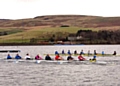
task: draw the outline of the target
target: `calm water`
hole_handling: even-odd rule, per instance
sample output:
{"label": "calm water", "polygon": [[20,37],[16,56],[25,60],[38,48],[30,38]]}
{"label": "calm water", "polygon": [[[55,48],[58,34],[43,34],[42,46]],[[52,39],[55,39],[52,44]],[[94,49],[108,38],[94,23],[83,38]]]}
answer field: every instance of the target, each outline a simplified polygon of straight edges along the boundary
{"label": "calm water", "polygon": [[[17,63],[13,62],[8,62],[0,61],[0,86],[120,86],[120,56],[116,56],[117,57],[112,56],[114,57],[97,57],[98,60],[100,60],[108,62],[108,65],[87,64],[46,64],[41,64],[21,62]],[[115,51],[116,51],[118,55],[120,55],[120,45],[76,45],[72,46],[66,45],[68,46],[0,46],[0,49],[3,50],[8,49],[8,50],[12,49],[21,50],[21,51],[19,54],[23,57],[24,57],[26,53],[30,53],[31,58],[32,57],[35,57],[36,54],[40,54],[44,59],[44,54],[51,53],[51,54],[55,52],[57,50],[58,52],[62,52],[63,48],[66,53],[69,49],[73,53],[75,49],[76,50],[79,52],[83,49],[83,51],[87,53],[89,49],[92,54],[95,49],[98,52],[96,53],[100,53],[104,50],[105,53],[109,53],[112,54],[114,50]],[[0,53],[0,57],[3,58],[5,58],[7,54],[8,53]],[[11,55],[13,56],[17,53],[13,53]],[[86,57],[88,59],[92,57]],[[54,58],[54,56],[52,56],[50,57]],[[78,58],[76,57],[75,57],[73,58]]]}

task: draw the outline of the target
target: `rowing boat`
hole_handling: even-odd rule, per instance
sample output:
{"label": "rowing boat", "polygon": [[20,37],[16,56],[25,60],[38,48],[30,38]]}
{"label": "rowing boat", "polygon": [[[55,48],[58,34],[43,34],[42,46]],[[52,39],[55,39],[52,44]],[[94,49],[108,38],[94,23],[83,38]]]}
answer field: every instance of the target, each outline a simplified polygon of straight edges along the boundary
{"label": "rowing boat", "polygon": [[63,60],[26,60],[20,59],[18,60],[14,59],[6,60],[8,59],[2,61],[5,61],[3,62],[16,63],[34,63],[41,64],[48,63],[55,64],[59,64],[68,63],[70,61],[65,60],[61,61]]}
{"label": "rowing boat", "polygon": [[68,63],[70,61],[64,60],[36,60],[36,63],[43,63],[41,62],[48,63],[55,63],[59,64]]}
{"label": "rowing boat", "polygon": [[20,59],[18,60],[14,59],[6,60],[8,59],[4,60],[6,59],[2,60],[2,62],[5,61],[3,62],[16,63],[31,63],[44,64],[78,64],[76,65],[85,64],[89,65],[94,64],[103,65],[107,65],[107,62],[103,61],[91,61],[87,60],[83,61],[73,60],[68,61],[66,60],[30,60]]}
{"label": "rowing boat", "polygon": [[[104,54],[104,55],[100,53],[99,53],[95,56],[104,56],[102,57],[108,56],[106,57],[110,56],[108,57],[116,56],[120,56],[120,55],[107,54]],[[86,53],[81,55],[86,56],[94,56],[94,54],[89,54],[89,55]],[[61,53],[58,55],[63,56],[68,56],[69,54],[63,54]],[[78,56],[80,54],[71,54],[73,56]],[[51,56],[55,56],[57,54],[49,54]],[[43,54],[46,55],[47,55],[47,54]]]}

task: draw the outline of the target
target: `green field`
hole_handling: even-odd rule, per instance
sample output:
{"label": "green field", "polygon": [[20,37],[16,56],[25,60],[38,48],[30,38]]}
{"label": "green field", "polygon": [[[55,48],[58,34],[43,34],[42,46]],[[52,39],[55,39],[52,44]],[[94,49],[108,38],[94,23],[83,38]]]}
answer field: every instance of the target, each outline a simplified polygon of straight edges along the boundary
{"label": "green field", "polygon": [[72,27],[53,27],[55,28],[49,27],[42,27],[44,28],[35,27],[32,29],[20,28],[14,27],[16,28],[0,28],[0,32],[6,31],[8,34],[9,35],[0,36],[0,43],[28,43],[31,41],[29,40],[33,38],[35,39],[39,39],[39,41],[46,41],[52,37],[54,34],[56,38],[57,37],[61,37],[64,38],[68,36],[69,34],[73,33],[77,33],[78,30],[96,30],[97,32],[97,29],[90,28],[86,28]]}

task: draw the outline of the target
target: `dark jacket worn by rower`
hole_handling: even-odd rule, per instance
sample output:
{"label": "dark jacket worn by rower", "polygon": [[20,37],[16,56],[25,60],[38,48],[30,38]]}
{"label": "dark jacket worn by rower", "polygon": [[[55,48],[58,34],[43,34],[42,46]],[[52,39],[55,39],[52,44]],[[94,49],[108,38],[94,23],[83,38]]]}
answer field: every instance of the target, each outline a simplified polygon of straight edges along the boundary
{"label": "dark jacket worn by rower", "polygon": [[71,55],[67,57],[67,60],[73,60],[73,57],[72,59]]}
{"label": "dark jacket worn by rower", "polygon": [[74,54],[77,54],[77,51],[75,49]]}
{"label": "dark jacket worn by rower", "polygon": [[65,54],[64,50],[62,50],[62,54]]}
{"label": "dark jacket worn by rower", "polygon": [[47,54],[45,58],[45,60],[52,60],[50,56]]}
{"label": "dark jacket worn by rower", "polygon": [[116,51],[114,51],[113,55],[116,55]]}

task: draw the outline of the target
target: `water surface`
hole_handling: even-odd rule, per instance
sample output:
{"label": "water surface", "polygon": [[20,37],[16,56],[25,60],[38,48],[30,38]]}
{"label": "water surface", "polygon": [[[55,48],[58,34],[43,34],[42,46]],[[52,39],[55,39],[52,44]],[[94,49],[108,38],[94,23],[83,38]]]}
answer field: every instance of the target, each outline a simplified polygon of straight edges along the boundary
{"label": "water surface", "polygon": [[[97,57],[98,60],[108,62],[108,65],[87,64],[47,64],[49,63],[43,64],[37,64],[33,62],[28,63],[26,62],[21,62],[17,63],[13,62],[6,62],[1,60],[0,63],[0,86],[120,86],[120,57],[118,56],[113,56],[111,57]],[[92,53],[95,49],[98,53],[100,53],[104,50],[105,53],[113,53],[114,50],[117,51],[117,54],[120,54],[120,46],[118,45],[85,45],[79,46],[81,45],[71,46],[67,46],[69,45],[65,46],[0,46],[0,49],[14,49],[21,50],[21,52],[19,54],[23,57],[24,57],[26,53],[30,53],[31,57],[33,57],[38,53],[44,57],[44,54],[47,53],[54,53],[56,50],[60,52],[64,49],[65,53],[66,52],[70,49],[72,53],[74,50],[78,50],[76,51],[80,52],[82,48],[86,53],[89,49]],[[0,53],[0,57],[3,58],[5,58],[7,54],[8,53]],[[15,56],[15,53],[10,54],[12,55]],[[92,58],[86,56],[87,59]],[[53,58],[55,57],[53,56],[52,56]],[[78,57],[73,57],[76,58]]]}

